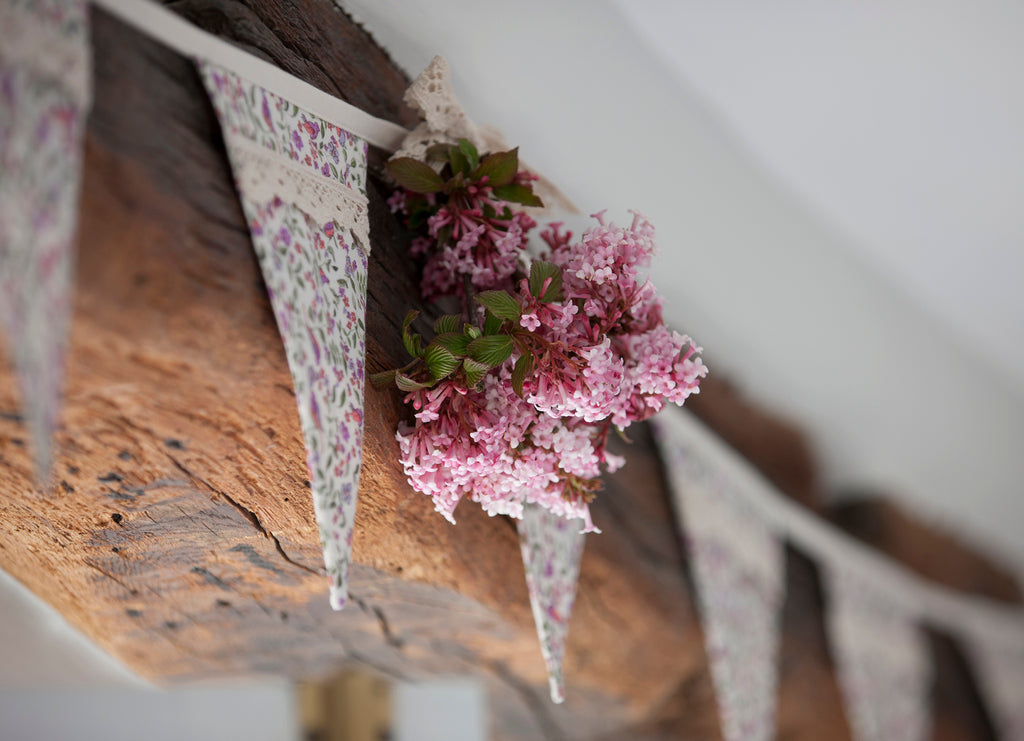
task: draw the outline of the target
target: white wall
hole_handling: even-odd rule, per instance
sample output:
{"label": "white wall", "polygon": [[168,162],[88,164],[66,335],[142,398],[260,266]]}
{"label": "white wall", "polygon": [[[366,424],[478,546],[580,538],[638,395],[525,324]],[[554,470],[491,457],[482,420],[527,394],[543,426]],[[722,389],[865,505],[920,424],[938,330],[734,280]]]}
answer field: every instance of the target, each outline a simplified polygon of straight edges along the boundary
{"label": "white wall", "polygon": [[877,485],[901,494],[981,541],[980,545],[1019,557],[1024,551],[1018,532],[1024,523],[1024,458],[1017,452],[1024,437],[1024,400],[1003,375],[952,335],[949,328],[914,301],[905,283],[871,265],[857,245],[756,161],[714,113],[634,30],[611,2],[522,2],[497,4],[457,0],[413,4],[390,0],[342,0],[401,65],[414,75],[438,52],[451,62],[457,94],[475,121],[499,125],[528,162],[538,165],[583,209],[640,210],[652,218],[659,231],[661,251],[653,272],[667,300],[667,317],[703,344],[711,371],[732,375],[764,402],[798,419],[814,432],[831,486]]}

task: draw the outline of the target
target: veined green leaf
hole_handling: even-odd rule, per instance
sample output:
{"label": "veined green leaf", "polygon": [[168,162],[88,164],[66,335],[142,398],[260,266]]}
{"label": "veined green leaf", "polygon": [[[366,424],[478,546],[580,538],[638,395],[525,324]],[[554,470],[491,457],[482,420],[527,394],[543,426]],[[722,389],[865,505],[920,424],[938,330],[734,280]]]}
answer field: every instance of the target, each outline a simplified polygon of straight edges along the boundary
{"label": "veined green leaf", "polygon": [[446,377],[456,370],[461,363],[452,352],[437,342],[437,337],[433,342],[425,348],[423,357],[432,379],[436,381]]}
{"label": "veined green leaf", "polygon": [[519,302],[506,291],[502,290],[483,291],[476,296],[476,300],[496,317],[503,320],[518,320],[522,313]]}
{"label": "veined green leaf", "polygon": [[525,353],[515,362],[511,378],[513,389],[519,397],[523,397],[523,385],[526,378],[533,370],[534,362],[533,354]]}
{"label": "veined green leaf", "polygon": [[487,175],[489,185],[495,188],[509,185],[513,180],[518,170],[518,148],[505,152],[492,153],[484,157],[472,175],[474,180],[478,180]]}
{"label": "veined green leaf", "polygon": [[426,151],[426,159],[429,161],[444,161],[448,160],[448,151],[451,145],[445,144],[436,144],[429,147]]}
{"label": "veined green leaf", "polygon": [[543,202],[533,191],[531,187],[517,183],[509,183],[493,189],[494,196],[501,200],[516,203],[527,206],[543,207]]}
{"label": "veined green leaf", "polygon": [[431,344],[436,343],[444,347],[456,356],[465,356],[468,351],[469,337],[461,333],[444,333],[436,336]]}
{"label": "veined green leaf", "polygon": [[468,139],[460,139],[458,145],[459,149],[466,158],[468,162],[470,171],[474,170],[480,165],[480,160],[478,152],[475,146]]}
{"label": "veined green leaf", "polygon": [[499,365],[509,358],[513,349],[513,341],[511,336],[497,334],[484,336],[472,341],[467,348],[470,358],[489,367],[494,367]]}
{"label": "veined green leaf", "polygon": [[[544,303],[562,300],[562,269],[555,264],[548,262],[537,260],[531,264],[529,282],[530,293]],[[545,288],[546,281],[548,286]]]}
{"label": "veined green leaf", "polygon": [[401,373],[396,373],[396,384],[400,390],[409,392],[431,387],[431,383],[426,383],[418,382]]}
{"label": "veined green leaf", "polygon": [[460,332],[462,323],[459,315],[449,314],[451,315],[444,315],[438,318],[433,325],[433,329],[436,334],[452,333]]}
{"label": "veined green leaf", "polygon": [[446,186],[443,180],[429,165],[410,157],[402,157],[390,161],[386,168],[388,172],[397,183],[407,190],[418,193],[438,193]]}
{"label": "veined green leaf", "polygon": [[486,364],[478,362],[469,357],[463,360],[463,367],[466,376],[467,386],[473,388],[477,386],[490,369]]}
{"label": "veined green leaf", "polygon": [[451,146],[448,151],[448,157],[453,173],[458,173],[468,177],[473,169],[470,165],[469,161],[465,154],[460,147]]}
{"label": "veined green leaf", "polygon": [[410,326],[419,314],[417,310],[410,310],[407,314],[403,322],[402,333],[402,338],[405,348],[410,355],[415,357],[419,357],[421,350],[421,339],[419,335],[410,332]]}
{"label": "veined green leaf", "polygon": [[395,383],[396,373],[395,369],[373,374],[369,377],[371,382],[375,388],[382,389],[387,387]]}
{"label": "veined green leaf", "polygon": [[496,317],[489,311],[485,311],[485,318],[483,330],[484,335],[495,335],[499,333],[502,325],[502,320]]}

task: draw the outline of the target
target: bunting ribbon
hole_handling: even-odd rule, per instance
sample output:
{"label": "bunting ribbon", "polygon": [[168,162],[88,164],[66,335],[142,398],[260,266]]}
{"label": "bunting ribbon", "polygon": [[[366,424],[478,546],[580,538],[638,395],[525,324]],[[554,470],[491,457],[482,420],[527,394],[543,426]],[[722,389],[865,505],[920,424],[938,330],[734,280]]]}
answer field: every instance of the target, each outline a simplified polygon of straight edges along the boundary
{"label": "bunting ribbon", "polygon": [[0,317],[19,384],[38,480],[45,481],[52,459],[52,437],[58,423],[72,300],[73,244],[76,229],[83,154],[84,123],[91,103],[91,71],[87,4],[81,0],[0,0]]}

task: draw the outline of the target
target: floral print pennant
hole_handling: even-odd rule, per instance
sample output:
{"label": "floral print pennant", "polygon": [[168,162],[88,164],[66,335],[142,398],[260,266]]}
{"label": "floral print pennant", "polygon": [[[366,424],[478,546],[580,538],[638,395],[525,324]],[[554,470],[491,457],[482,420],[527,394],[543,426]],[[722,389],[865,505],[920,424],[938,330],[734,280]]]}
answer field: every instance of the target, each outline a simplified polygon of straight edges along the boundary
{"label": "floral print pennant", "polygon": [[967,639],[966,646],[977,681],[985,699],[987,708],[999,733],[999,738],[1005,741],[1024,741],[1024,633],[1018,633],[1015,637],[1002,639],[985,631]]}
{"label": "floral print pennant", "polygon": [[37,478],[44,482],[52,461],[52,437],[58,422],[72,299],[73,243],[77,222],[85,121],[91,101],[91,66],[87,3],[76,0],[0,0],[0,319],[21,389],[23,413],[31,438]]}
{"label": "floral print pennant", "polygon": [[330,584],[330,602],[336,610],[345,605],[362,448],[368,233],[365,188],[367,146],[363,140],[223,68],[200,61],[199,68],[221,124],[236,183],[291,370],[306,449],[314,506]]}
{"label": "floral print pennant", "polygon": [[691,569],[698,596],[712,678],[720,711],[723,735],[726,741],[766,741],[774,736],[779,638],[779,612],[783,596],[784,556],[781,543],[737,487],[742,486],[699,456],[672,424],[658,424],[660,447],[667,467],[677,515],[691,561]]}
{"label": "floral print pennant", "polygon": [[928,698],[930,666],[924,636],[902,605],[898,595],[888,593],[864,578],[864,574],[836,563],[828,563],[825,570],[830,600],[827,625],[850,726],[856,741],[886,741],[892,739],[923,741],[927,736],[930,720]]}
{"label": "floral print pennant", "polygon": [[583,520],[568,520],[537,505],[529,504],[524,507],[522,518],[517,523],[530,600],[543,656],[548,672],[551,700],[559,704],[565,700],[564,680],[562,667],[568,631],[568,623],[574,603],[582,553],[584,545]]}

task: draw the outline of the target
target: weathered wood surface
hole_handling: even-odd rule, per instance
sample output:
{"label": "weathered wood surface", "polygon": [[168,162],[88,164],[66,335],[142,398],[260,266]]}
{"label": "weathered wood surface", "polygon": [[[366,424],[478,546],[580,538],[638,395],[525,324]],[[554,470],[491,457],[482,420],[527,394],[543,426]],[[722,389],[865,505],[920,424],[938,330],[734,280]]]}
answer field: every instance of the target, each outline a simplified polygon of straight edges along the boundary
{"label": "weathered wood surface", "polygon": [[[701,633],[658,461],[646,432],[638,428],[625,471],[612,478],[594,510],[603,535],[588,539],[567,659],[568,703],[549,705],[513,524],[466,506],[455,529],[434,513],[429,500],[410,491],[397,465],[393,430],[402,411],[395,395],[367,388],[364,463],[354,549],[350,609],[329,611],[290,377],[211,109],[190,63],[95,10],[96,102],[89,129],[81,214],[78,278],[66,403],[53,488],[34,488],[11,376],[0,373],[0,567],[15,575],[105,648],[141,674],[163,681],[256,672],[310,676],[348,665],[405,677],[472,673],[488,681],[495,738],[720,738]],[[307,81],[382,117],[411,124],[399,102],[406,80],[363,32],[325,1],[191,0],[171,5],[198,24],[236,41]],[[822,627],[823,604],[813,565],[791,553],[781,662],[780,739],[840,739],[848,737]],[[373,241],[368,318],[369,370],[394,366],[402,357],[395,324],[417,302],[412,273],[376,179],[369,187]],[[976,738],[977,701],[965,710],[944,707],[942,739]]]}

